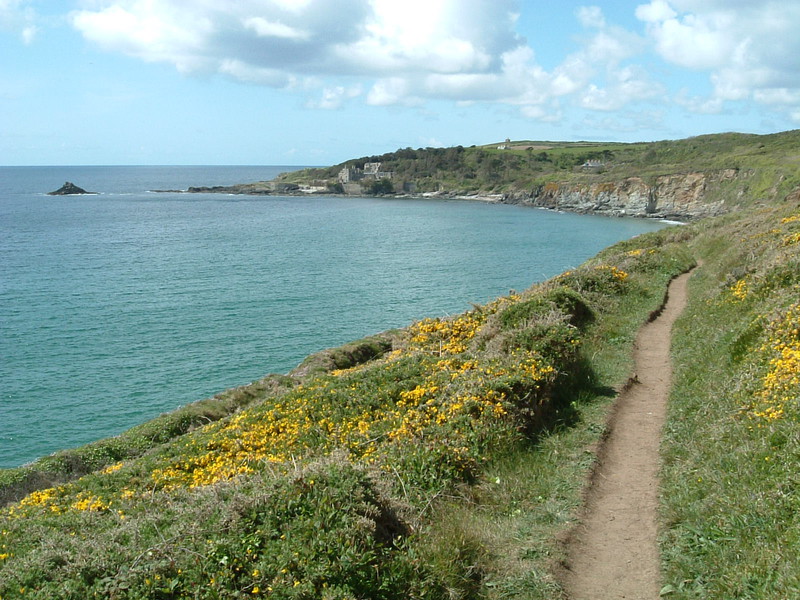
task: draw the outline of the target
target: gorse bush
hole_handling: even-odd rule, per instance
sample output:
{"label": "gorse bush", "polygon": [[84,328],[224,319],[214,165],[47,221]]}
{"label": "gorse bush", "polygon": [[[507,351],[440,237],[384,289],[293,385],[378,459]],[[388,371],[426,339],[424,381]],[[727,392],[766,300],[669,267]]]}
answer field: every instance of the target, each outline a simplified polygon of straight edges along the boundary
{"label": "gorse bush", "polygon": [[800,423],[800,304],[793,304],[784,311],[766,326],[767,338],[755,351],[755,360],[762,365],[760,376],[749,381],[751,389],[747,395],[749,400],[744,409],[753,417],[770,421],[787,418]]}
{"label": "gorse bush", "polygon": [[212,398],[195,402],[128,430],[120,435],[95,442],[75,449],[60,451],[21,468],[0,470],[0,506],[18,500],[37,488],[48,487],[70,480],[120,461],[138,457],[154,448],[201,426],[225,417],[267,394],[290,388],[294,383],[291,378],[279,375],[270,375],[258,381],[225,391]]}
{"label": "gorse bush", "polygon": [[585,299],[579,293],[567,286],[558,286],[537,297],[527,301],[517,303],[503,311],[500,315],[500,321],[504,329],[510,329],[524,325],[527,321],[545,316],[551,311],[555,311],[560,315],[566,316],[569,323],[577,327],[582,327],[593,320],[593,314]]}

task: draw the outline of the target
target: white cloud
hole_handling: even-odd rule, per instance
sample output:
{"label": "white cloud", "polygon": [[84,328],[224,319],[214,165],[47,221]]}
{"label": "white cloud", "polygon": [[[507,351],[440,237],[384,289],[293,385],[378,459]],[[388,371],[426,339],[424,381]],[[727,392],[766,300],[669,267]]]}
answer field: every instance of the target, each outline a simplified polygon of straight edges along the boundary
{"label": "white cloud", "polygon": [[561,110],[557,103],[553,103],[552,105],[547,106],[529,105],[523,106],[521,111],[524,116],[531,119],[547,123],[553,123],[561,121],[563,115]]}
{"label": "white cloud", "polygon": [[219,72],[244,82],[275,87],[285,87],[289,86],[293,79],[283,71],[276,69],[261,67],[256,67],[242,61],[235,59],[227,59],[220,62],[218,69]]}
{"label": "white cloud", "polygon": [[605,18],[600,7],[596,6],[585,6],[577,8],[576,15],[583,27],[588,28],[596,27],[601,28],[606,26]]}
{"label": "white cloud", "polygon": [[692,110],[705,113],[722,111],[726,102],[752,99],[766,105],[798,108],[796,101],[780,103],[768,101],[780,95],[787,99],[800,89],[800,37],[797,32],[800,21],[800,3],[774,0],[653,0],[636,8],[636,16],[643,21],[658,53],[668,62],[683,67],[707,72],[714,89],[708,98],[679,98],[680,102]]}
{"label": "white cloud", "polygon": [[726,31],[725,24],[713,16],[704,16],[688,15],[681,19],[673,18],[651,25],[651,31],[656,40],[656,47],[660,54],[669,61],[684,67],[695,69],[707,69],[722,66],[741,41]]}
{"label": "white cloud", "polygon": [[324,87],[320,100],[312,101],[306,104],[311,108],[330,110],[338,109],[342,107],[346,101],[360,96],[362,93],[360,86],[356,86],[348,88],[342,86]]}
{"label": "white cloud", "polygon": [[[548,72],[537,64],[532,47],[515,32],[520,0],[337,0],[242,0],[235,3],[213,0],[187,3],[183,0],[93,0],[91,7],[71,13],[71,23],[87,39],[109,51],[119,52],[145,60],[170,63],[183,72],[217,73],[251,84],[293,89],[310,95],[306,107],[332,110],[357,97],[372,106],[416,106],[434,98],[460,103],[493,102],[518,106],[525,117],[552,121],[561,111],[554,109],[556,99],[594,110],[610,110],[651,97],[658,87],[650,83],[645,70],[625,64],[644,49],[642,37],[609,23],[599,6],[585,6],[575,12],[576,22],[585,27],[576,50]],[[672,14],[664,0],[656,0],[639,12],[649,17],[649,27],[660,27]]]}
{"label": "white cloud", "polygon": [[25,44],[29,44],[33,42],[35,37],[38,32],[38,28],[33,25],[29,25],[24,27],[21,34],[23,40]]}
{"label": "white cloud", "polygon": [[233,3],[218,1],[187,3],[181,0],[105,0],[98,9],[75,11],[71,22],[84,36],[108,49],[150,60],[169,62],[184,68],[204,68],[210,62],[234,59],[259,67],[271,67],[312,74],[367,75],[373,76],[432,71],[445,73],[490,71],[498,66],[502,52],[521,44],[512,32],[514,0],[409,0],[401,4],[393,0],[342,0],[336,3],[325,0],[307,0],[301,3],[276,0],[248,1]]}
{"label": "white cloud", "polygon": [[653,0],[648,4],[638,6],[635,11],[636,17],[640,20],[649,23],[658,23],[672,19],[678,15],[665,0]]}
{"label": "white cloud", "polygon": [[183,72],[216,72],[247,82],[279,87],[313,78],[326,82],[338,77],[342,85],[322,84],[321,98],[309,101],[306,105],[327,109],[351,97],[346,91],[354,88],[352,79],[372,80],[366,99],[371,105],[418,104],[423,98],[438,97],[457,100],[494,99],[521,92],[523,86],[503,72],[507,68],[514,69],[515,77],[523,74],[528,67],[520,68],[518,50],[526,47],[514,31],[516,0],[375,0],[306,0],[297,3],[286,0],[250,0],[234,3],[211,0],[189,4],[179,0],[98,0],[93,8],[73,12],[71,24],[90,40],[109,51],[121,52],[147,61],[169,62]]}
{"label": "white cloud", "polygon": [[693,113],[703,115],[718,114],[722,112],[724,108],[724,101],[718,97],[708,97],[690,96],[683,90],[675,99],[678,104],[684,107]]}
{"label": "white cloud", "polygon": [[627,105],[638,101],[650,99],[663,95],[664,91],[662,87],[649,81],[646,76],[639,68],[628,67],[613,72],[607,77],[608,87],[602,88],[592,84],[584,91],[580,98],[580,105],[584,108],[600,111],[616,111]]}
{"label": "white cloud", "polygon": [[243,20],[245,28],[254,30],[259,36],[266,37],[273,37],[296,40],[305,40],[309,38],[309,33],[305,31],[288,26],[278,21],[269,21],[260,17],[250,17]]}
{"label": "white cloud", "polygon": [[[353,61],[375,71],[379,70],[454,73],[469,71],[485,71],[491,69],[493,60],[507,47],[507,40],[492,30],[500,17],[510,23],[509,2],[503,1],[492,4],[485,2],[459,2],[455,0],[406,0],[402,3],[395,0],[372,0],[373,13],[364,21],[365,36],[338,55],[341,62]],[[476,12],[490,12],[491,21],[487,23],[476,19]],[[482,9],[482,11],[471,10],[469,4]]]}
{"label": "white cloud", "polygon": [[592,37],[587,44],[585,52],[587,60],[598,63],[616,64],[638,53],[643,48],[643,41],[637,36],[618,28],[611,28],[599,32]]}
{"label": "white cloud", "polygon": [[306,10],[309,5],[312,4],[313,0],[273,0],[273,4],[288,12],[302,13],[302,11]]}
{"label": "white cloud", "polygon": [[0,30],[6,30],[18,33],[26,45],[32,43],[38,31],[38,27],[36,25],[37,15],[34,9],[29,6],[27,0],[0,0]]}
{"label": "white cloud", "polygon": [[214,24],[210,15],[180,13],[171,7],[162,8],[158,3],[137,0],[132,2],[118,3],[96,12],[82,11],[73,14],[72,23],[88,39],[107,49],[119,51],[153,62],[165,61],[173,63],[179,70],[189,72],[207,68],[209,58],[204,51],[208,34],[213,30]]}
{"label": "white cloud", "polygon": [[6,26],[11,24],[16,19],[20,12],[22,3],[21,0],[0,0],[0,24]]}
{"label": "white cloud", "polygon": [[283,70],[287,76],[347,71],[347,66],[335,63],[335,49],[357,41],[361,33],[359,28],[368,11],[367,0],[342,0],[334,5],[324,0],[309,0],[302,2],[246,0],[234,3],[212,0],[188,3],[180,0],[100,0],[100,8],[75,11],[71,18],[73,26],[88,39],[111,51],[120,52],[146,60],[171,63],[183,71],[218,71],[232,61],[249,67],[245,72],[261,69]]}
{"label": "white cloud", "polygon": [[596,7],[584,7],[576,13],[585,28],[593,30],[589,36],[583,38],[580,50],[569,56],[554,70],[551,89],[554,96],[574,96],[576,104],[582,108],[595,111],[609,111],[618,110],[630,104],[655,97],[663,91],[661,86],[653,82],[643,68],[625,64],[628,60],[640,53],[645,46],[644,40],[637,35],[614,25],[608,24],[600,8]]}
{"label": "white cloud", "polygon": [[800,107],[800,88],[793,89],[783,88],[771,88],[773,89],[755,91],[754,95],[757,101],[767,104],[781,106],[793,106]]}
{"label": "white cloud", "polygon": [[445,144],[436,138],[423,138],[421,143],[425,147],[429,147],[438,148],[445,147]]}
{"label": "white cloud", "polygon": [[368,104],[376,106],[387,106],[401,102],[408,94],[408,86],[406,80],[399,78],[385,78],[377,81],[369,92],[367,98]]}

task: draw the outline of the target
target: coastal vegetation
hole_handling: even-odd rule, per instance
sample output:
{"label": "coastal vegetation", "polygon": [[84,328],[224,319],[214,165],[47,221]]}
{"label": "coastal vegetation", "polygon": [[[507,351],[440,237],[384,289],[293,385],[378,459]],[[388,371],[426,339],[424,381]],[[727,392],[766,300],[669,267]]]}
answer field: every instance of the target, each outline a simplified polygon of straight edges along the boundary
{"label": "coastal vegetation", "polygon": [[342,168],[363,169],[366,163],[380,163],[383,171],[392,173],[394,191],[412,190],[416,193],[446,192],[452,194],[520,194],[551,184],[569,185],[614,183],[634,176],[652,184],[659,176],[697,172],[715,172],[729,170],[743,175],[741,181],[720,189],[730,204],[740,205],[783,197],[800,184],[800,129],[771,135],[753,135],[734,133],[708,135],[679,140],[633,143],[519,141],[481,146],[440,148],[407,148],[379,155],[358,158],[326,168],[308,169],[285,174],[278,178],[278,182],[334,188]]}
{"label": "coastal vegetation", "polygon": [[[663,598],[779,599],[799,596],[800,510],[800,183],[797,179],[796,131],[774,136],[726,135],[650,145],[552,145],[545,149],[480,149],[488,156],[531,158],[546,151],[551,165],[572,177],[606,176],[572,171],[575,162],[593,152],[632,173],[656,174],[668,164],[728,168],[736,156],[739,168],[761,173],[729,214],[655,232],[613,245],[579,267],[451,318],[428,319],[311,357],[289,375],[269,378],[186,408],[115,438],[48,457],[24,468],[0,471],[0,598],[112,598],[477,599],[565,597],[557,572],[566,559],[562,539],[575,526],[615,395],[631,378],[632,348],[638,327],[661,309],[669,280],[693,267],[689,304],[676,326],[673,354],[675,373],[663,448],[661,527]],[[451,149],[448,160],[464,162],[479,149]],[[623,159],[628,151],[647,160],[638,166]]]}
{"label": "coastal vegetation", "polygon": [[796,557],[800,554],[800,313],[800,200],[796,192],[784,203],[702,224],[691,248],[705,263],[692,280],[692,302],[677,326],[674,347],[675,383],[671,398],[669,423],[665,431],[662,505],[664,572],[674,598],[788,598],[800,595],[800,574]]}
{"label": "coastal vegetation", "polygon": [[[241,411],[149,449],[138,457],[109,463],[83,477],[31,492],[2,510],[1,597],[251,597],[262,594],[280,598],[440,598],[452,594],[468,597],[496,586],[553,586],[544,570],[538,584],[524,567],[537,553],[518,546],[515,561],[499,555],[490,521],[504,521],[509,544],[517,527],[535,527],[546,535],[534,540],[544,555],[557,553],[556,533],[568,525],[579,501],[582,477],[591,462],[585,446],[603,430],[599,422],[579,433],[584,411],[595,415],[612,394],[610,386],[625,374],[626,348],[641,321],[661,303],[666,282],[693,263],[679,241],[684,235],[681,229],[666,229],[611,249],[573,271],[450,319],[426,319],[392,334],[391,348],[374,341],[366,352],[344,351],[313,364],[289,389],[265,389]],[[588,357],[607,356],[601,371]],[[571,450],[557,440],[577,436]]]}

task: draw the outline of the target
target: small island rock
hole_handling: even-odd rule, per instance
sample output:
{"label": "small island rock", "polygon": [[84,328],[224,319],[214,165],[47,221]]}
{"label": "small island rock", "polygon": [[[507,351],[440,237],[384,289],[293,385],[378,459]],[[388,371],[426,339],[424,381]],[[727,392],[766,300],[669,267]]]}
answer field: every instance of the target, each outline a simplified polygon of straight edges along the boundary
{"label": "small island rock", "polygon": [[77,186],[71,182],[66,182],[62,187],[55,191],[49,192],[48,195],[66,195],[89,194],[95,194],[95,192],[89,192]]}

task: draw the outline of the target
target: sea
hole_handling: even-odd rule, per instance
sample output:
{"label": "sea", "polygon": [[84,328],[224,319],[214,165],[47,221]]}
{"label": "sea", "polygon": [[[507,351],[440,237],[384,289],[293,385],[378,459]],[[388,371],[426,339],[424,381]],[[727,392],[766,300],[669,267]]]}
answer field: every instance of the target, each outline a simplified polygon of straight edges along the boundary
{"label": "sea", "polygon": [[[312,353],[424,318],[455,314],[550,277],[577,265],[612,243],[667,225],[657,221],[578,215],[478,201],[317,196],[301,197],[163,193],[152,192],[266,180],[300,167],[270,166],[51,166],[45,167],[0,167],[0,468],[16,467],[53,452],[114,435],[165,412],[273,373],[286,373]],[[97,195],[48,196],[67,180]]]}

